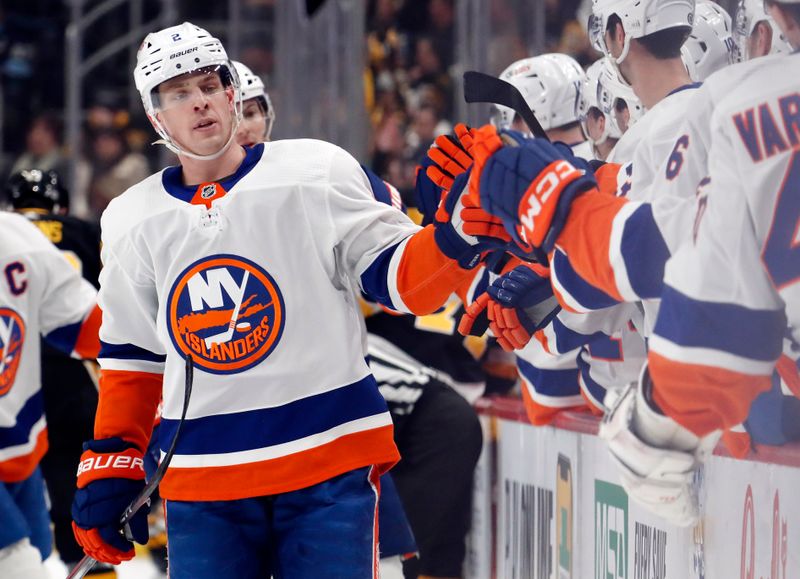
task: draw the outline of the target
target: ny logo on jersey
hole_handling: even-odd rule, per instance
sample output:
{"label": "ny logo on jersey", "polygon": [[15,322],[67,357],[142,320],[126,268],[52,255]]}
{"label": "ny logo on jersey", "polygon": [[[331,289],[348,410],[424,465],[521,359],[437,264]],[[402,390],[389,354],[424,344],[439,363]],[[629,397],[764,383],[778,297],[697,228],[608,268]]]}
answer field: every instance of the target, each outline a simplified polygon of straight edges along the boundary
{"label": "ny logo on jersey", "polygon": [[20,362],[25,336],[25,325],[20,315],[9,308],[0,308],[0,357],[0,396],[6,395],[13,385]]}
{"label": "ny logo on jersey", "polygon": [[259,266],[247,259],[231,255],[216,255],[199,260],[184,270],[173,284],[168,301],[168,326],[171,339],[176,349],[184,355],[191,354],[199,367],[213,373],[235,373],[243,371],[261,362],[273,351],[280,339],[285,321],[285,310],[282,295],[271,276]]}

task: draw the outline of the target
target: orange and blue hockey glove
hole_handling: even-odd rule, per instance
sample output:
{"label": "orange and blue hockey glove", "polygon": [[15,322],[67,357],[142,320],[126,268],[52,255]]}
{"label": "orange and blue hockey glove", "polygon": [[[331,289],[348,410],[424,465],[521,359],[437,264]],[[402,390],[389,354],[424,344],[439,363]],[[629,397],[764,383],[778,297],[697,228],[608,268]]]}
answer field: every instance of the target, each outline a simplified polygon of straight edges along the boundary
{"label": "orange and blue hockey glove", "polygon": [[479,264],[488,251],[506,248],[510,240],[498,220],[478,207],[473,206],[467,196],[468,192],[467,185],[470,173],[468,171],[456,177],[451,189],[442,200],[434,217],[434,240],[443,254],[457,261],[462,268],[471,269]]}
{"label": "orange and blue hockey glove", "polygon": [[475,161],[469,188],[473,199],[477,194],[481,208],[501,219],[506,230],[519,247],[529,253],[540,256],[549,252],[565,223],[572,199],[597,185],[595,179],[583,161],[570,156],[568,148],[551,143],[543,139],[526,139],[513,146],[505,144],[493,126],[486,126],[476,131],[473,149]]}
{"label": "orange and blue hockey glove", "polygon": [[501,347],[507,351],[519,350],[525,347],[535,332],[545,327],[557,314],[561,309],[552,291],[548,269],[538,264],[525,264],[517,267],[496,279],[489,287],[474,303],[469,306],[459,325],[459,331],[463,334],[468,333],[475,322],[485,309],[489,319],[489,326]]}
{"label": "orange and blue hockey glove", "polygon": [[426,168],[427,175],[435,184],[445,190],[450,190],[455,178],[470,168],[473,162],[470,150],[473,144],[473,136],[474,130],[459,122],[454,129],[454,135],[441,135],[436,138],[427,155],[431,162]]}
{"label": "orange and blue hockey glove", "polygon": [[[99,561],[116,565],[134,557],[134,546],[124,535],[120,526],[120,518],[127,507],[145,487],[145,477],[142,452],[120,438],[109,438],[85,442],[77,474],[77,489],[72,506],[73,530],[77,541],[88,555]],[[130,534],[137,543],[146,544],[148,540],[148,527],[147,516],[150,506],[146,503],[129,521]]]}

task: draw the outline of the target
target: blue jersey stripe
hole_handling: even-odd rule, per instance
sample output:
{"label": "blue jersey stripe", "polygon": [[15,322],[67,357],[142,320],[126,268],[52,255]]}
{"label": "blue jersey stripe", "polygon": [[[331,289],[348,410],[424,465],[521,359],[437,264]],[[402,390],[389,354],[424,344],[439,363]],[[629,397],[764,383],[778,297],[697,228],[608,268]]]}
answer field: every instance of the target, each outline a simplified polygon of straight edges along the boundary
{"label": "blue jersey stripe", "polygon": [[567,257],[563,252],[556,250],[552,265],[556,271],[558,282],[564,290],[586,309],[594,310],[609,307],[617,304],[617,301],[606,293],[590,284],[586,281],[574,270]]}
{"label": "blue jersey stripe", "polygon": [[591,366],[582,356],[578,356],[577,362],[585,388],[587,389],[591,397],[600,404],[603,404],[606,392],[606,389],[592,378],[590,372]]}
{"label": "blue jersey stripe", "polygon": [[680,346],[713,349],[754,360],[769,362],[778,359],[782,350],[782,340],[786,326],[786,319],[783,310],[754,310],[736,304],[709,302],[695,300],[666,285],[654,333]]}
{"label": "blue jersey stripe", "polygon": [[385,182],[372,171],[363,165],[361,167],[367,177],[370,184],[373,195],[376,200],[393,208],[391,192]]}
{"label": "blue jersey stripe", "polygon": [[580,389],[577,369],[556,370],[542,369],[538,368],[521,358],[517,356],[517,364],[520,372],[533,386],[535,392],[544,395],[554,397],[566,397],[580,395]]}
{"label": "blue jersey stripe", "polygon": [[[374,377],[370,374],[358,382],[330,391],[300,399],[281,406],[227,414],[215,415],[186,420],[180,434],[176,450],[178,454],[190,455],[227,453],[264,448],[289,442],[324,432],[347,422],[387,412],[387,406],[377,387]],[[179,420],[162,418],[159,435],[162,449],[170,444]]]}
{"label": "blue jersey stripe", "polygon": [[83,321],[63,326],[52,331],[44,336],[45,340],[52,346],[68,355],[71,355],[76,345]]}
{"label": "blue jersey stripe", "polygon": [[361,276],[361,285],[364,292],[370,301],[376,302],[395,310],[399,309],[392,302],[388,285],[389,268],[391,260],[400,243],[398,243],[383,250],[373,261]]}
{"label": "blue jersey stripe", "polygon": [[6,448],[25,444],[29,441],[31,430],[35,423],[42,418],[44,412],[42,391],[39,390],[30,398],[25,403],[17,415],[14,426],[0,428],[0,448]]}
{"label": "blue jersey stripe", "polygon": [[583,334],[575,331],[565,325],[557,317],[552,320],[552,326],[556,339],[558,352],[567,352],[578,348],[588,343],[599,336],[604,336],[600,331],[592,334]]}
{"label": "blue jersey stripe", "polygon": [[115,359],[142,360],[162,363],[166,361],[166,356],[153,353],[147,350],[131,344],[112,344],[101,341],[101,350],[98,358]]}
{"label": "blue jersey stripe", "polygon": [[652,208],[649,204],[643,204],[634,211],[626,221],[621,241],[621,251],[627,272],[628,281],[635,294],[641,299],[658,298],[662,294],[664,271],[665,265],[670,256],[669,250],[653,217]]}

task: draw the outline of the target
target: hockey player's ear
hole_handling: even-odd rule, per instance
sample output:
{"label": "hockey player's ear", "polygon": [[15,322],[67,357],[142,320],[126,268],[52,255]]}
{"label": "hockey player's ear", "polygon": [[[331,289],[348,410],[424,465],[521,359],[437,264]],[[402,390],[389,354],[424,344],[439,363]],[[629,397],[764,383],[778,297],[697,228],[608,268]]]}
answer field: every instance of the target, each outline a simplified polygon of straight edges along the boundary
{"label": "hockey player's ear", "polygon": [[771,52],[773,30],[768,21],[762,20],[756,24],[752,35],[745,42],[752,43],[748,52],[750,59],[767,55]]}

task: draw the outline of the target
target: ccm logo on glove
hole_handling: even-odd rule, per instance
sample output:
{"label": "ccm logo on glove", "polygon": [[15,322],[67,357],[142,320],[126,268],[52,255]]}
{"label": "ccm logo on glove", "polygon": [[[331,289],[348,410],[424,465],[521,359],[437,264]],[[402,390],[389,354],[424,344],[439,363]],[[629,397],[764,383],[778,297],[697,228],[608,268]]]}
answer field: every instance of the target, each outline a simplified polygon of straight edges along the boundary
{"label": "ccm logo on glove", "polygon": [[[537,247],[540,246],[546,230],[539,232],[536,226],[539,221],[539,215],[546,211],[548,222],[555,210],[558,200],[558,195],[554,197],[552,203],[548,203],[554,193],[559,192],[569,183],[582,175],[581,171],[572,166],[568,161],[562,160],[553,163],[535,179],[523,197],[520,210],[520,220],[521,228],[520,235],[524,241]],[[528,239],[528,234],[533,234],[534,239]]]}
{"label": "ccm logo on glove", "polygon": [[77,473],[78,481],[78,487],[82,488],[94,480],[111,477],[132,479],[136,480],[144,478],[143,458],[139,451],[131,448],[116,454],[96,454],[90,451],[84,452],[82,459],[79,464]]}

